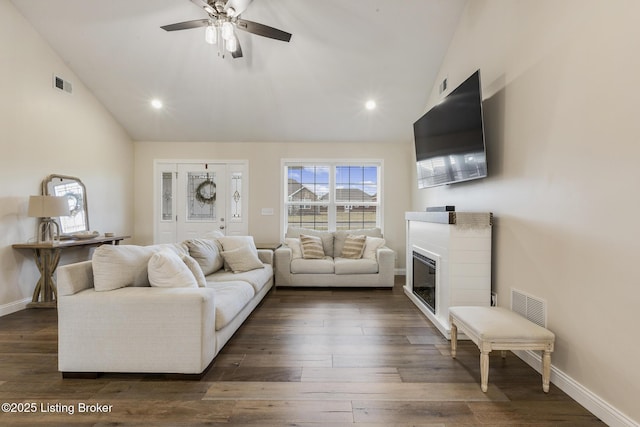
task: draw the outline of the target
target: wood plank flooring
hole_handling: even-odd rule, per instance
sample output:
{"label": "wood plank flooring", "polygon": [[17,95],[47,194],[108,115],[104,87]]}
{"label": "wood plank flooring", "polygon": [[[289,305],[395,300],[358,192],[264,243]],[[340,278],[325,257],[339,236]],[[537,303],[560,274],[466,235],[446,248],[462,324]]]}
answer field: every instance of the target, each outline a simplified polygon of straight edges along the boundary
{"label": "wood plank flooring", "polygon": [[[448,342],[404,295],[401,286],[405,277],[398,277],[395,289],[274,289],[220,353],[213,366],[201,381],[176,381],[153,375],[108,374],[93,380],[63,380],[57,370],[57,315],[55,310],[30,309],[0,318],[0,403],[8,403],[21,412],[0,412],[0,425],[103,426],[302,426],[421,427],[504,426],[595,426],[604,424],[552,384],[548,395],[542,392],[540,375],[510,352],[503,362],[498,351],[491,355],[488,393],[480,391],[479,352],[471,342],[460,342],[457,360],[450,359]],[[29,404],[30,412],[24,412],[24,404]]]}

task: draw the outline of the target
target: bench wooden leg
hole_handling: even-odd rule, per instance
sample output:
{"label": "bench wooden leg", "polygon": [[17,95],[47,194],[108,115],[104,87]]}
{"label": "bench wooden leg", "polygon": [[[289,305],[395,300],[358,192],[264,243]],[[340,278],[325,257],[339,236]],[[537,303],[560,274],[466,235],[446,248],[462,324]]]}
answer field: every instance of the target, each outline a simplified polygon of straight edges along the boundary
{"label": "bench wooden leg", "polygon": [[452,358],[456,359],[457,347],[457,326],[452,322],[450,322],[451,327],[450,331],[451,345],[451,352]]}
{"label": "bench wooden leg", "polygon": [[489,362],[489,352],[482,350],[480,356],[481,380],[481,389],[483,392],[487,392],[488,386]]}
{"label": "bench wooden leg", "polygon": [[547,394],[549,391],[550,378],[551,356],[551,351],[545,350],[542,357],[542,375],[543,391]]}

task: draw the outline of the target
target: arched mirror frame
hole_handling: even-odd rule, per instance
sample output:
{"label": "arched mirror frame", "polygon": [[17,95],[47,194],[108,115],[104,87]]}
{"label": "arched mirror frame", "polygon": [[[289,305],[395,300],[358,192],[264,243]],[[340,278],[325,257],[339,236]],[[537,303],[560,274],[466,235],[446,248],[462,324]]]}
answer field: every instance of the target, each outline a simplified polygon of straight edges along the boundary
{"label": "arched mirror frame", "polygon": [[53,174],[46,177],[42,183],[42,192],[44,195],[61,196],[67,196],[69,199],[69,203],[71,215],[69,217],[55,218],[63,235],[67,235],[80,232],[86,232],[90,231],[86,187],[79,178],[71,176]]}

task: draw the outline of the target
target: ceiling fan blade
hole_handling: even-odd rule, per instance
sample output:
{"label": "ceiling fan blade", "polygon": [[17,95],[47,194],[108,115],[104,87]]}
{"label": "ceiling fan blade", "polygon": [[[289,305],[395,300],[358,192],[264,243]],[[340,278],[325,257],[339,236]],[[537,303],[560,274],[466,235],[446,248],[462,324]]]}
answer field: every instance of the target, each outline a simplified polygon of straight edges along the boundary
{"label": "ceiling fan blade", "polygon": [[229,8],[233,8],[234,12],[233,14],[229,14],[230,17],[235,17],[239,15],[245,11],[252,1],[253,0],[228,0],[224,7],[225,12],[229,13]]}
{"label": "ceiling fan blade", "polygon": [[250,33],[282,41],[289,42],[292,36],[292,34],[286,32],[266,25],[242,19],[237,19],[236,24],[239,29],[246,31]]}
{"label": "ceiling fan blade", "polygon": [[234,34],[236,42],[236,49],[233,53],[232,51],[231,54],[234,59],[243,57],[243,54],[241,46],[239,41],[237,35]]}
{"label": "ceiling fan blade", "polygon": [[201,27],[209,25],[210,21],[209,19],[198,19],[200,20],[195,20],[178,23],[162,26],[160,27],[166,31],[172,31],[189,29]]}

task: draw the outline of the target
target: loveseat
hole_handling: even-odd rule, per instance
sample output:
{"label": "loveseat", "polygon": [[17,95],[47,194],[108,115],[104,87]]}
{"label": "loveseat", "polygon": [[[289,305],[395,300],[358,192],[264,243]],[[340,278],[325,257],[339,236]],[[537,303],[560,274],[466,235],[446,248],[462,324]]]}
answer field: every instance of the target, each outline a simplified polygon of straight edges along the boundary
{"label": "loveseat", "polygon": [[294,286],[305,287],[309,286],[332,287],[394,287],[395,252],[386,246],[380,228],[331,232],[289,227],[285,236],[284,244],[275,251],[275,286]]}
{"label": "loveseat", "polygon": [[58,290],[58,366],[64,377],[91,377],[104,372],[181,374],[198,377],[203,374],[221,349],[273,286],[273,251],[256,250],[252,237],[241,236],[213,239],[192,239],[181,243],[145,246],[125,245],[105,245],[96,249],[91,260],[59,267],[57,274]]}

